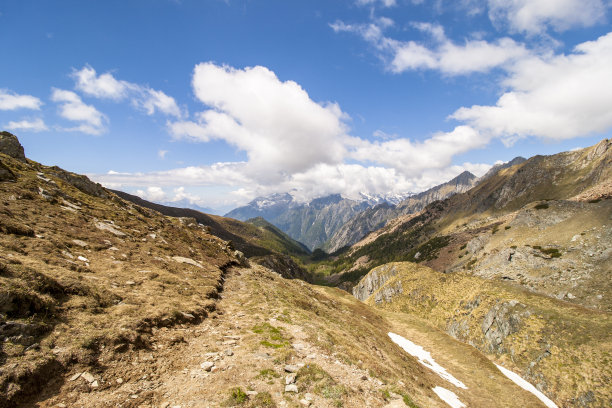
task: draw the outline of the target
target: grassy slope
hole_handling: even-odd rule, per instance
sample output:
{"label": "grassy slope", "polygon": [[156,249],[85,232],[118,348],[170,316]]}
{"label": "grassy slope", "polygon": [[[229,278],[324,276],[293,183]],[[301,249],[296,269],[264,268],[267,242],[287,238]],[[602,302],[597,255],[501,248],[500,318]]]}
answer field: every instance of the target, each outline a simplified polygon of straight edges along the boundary
{"label": "grassy slope", "polygon": [[211,233],[225,240],[232,241],[234,247],[242,252],[248,257],[269,255],[275,252],[297,257],[305,257],[310,253],[303,245],[274,228],[270,228],[260,221],[250,222],[243,222],[230,218],[213,215],[205,214],[195,210],[171,207],[149,202],[133,195],[118,191],[113,191],[121,197],[141,206],[155,210],[165,215],[176,217],[188,217],[195,218],[197,222],[210,228]]}
{"label": "grassy slope", "polygon": [[[33,393],[51,377],[49,373],[60,371],[75,362],[95,362],[103,346],[123,350],[146,347],[152,327],[200,319],[212,310],[225,267],[236,260],[225,242],[207,232],[196,224],[186,224],[124,201],[98,188],[106,198],[86,194],[64,180],[73,177],[60,169],[47,167],[31,161],[26,164],[0,154],[0,160],[18,179],[0,183],[0,310],[1,360],[0,389],[4,403],[23,394]],[[195,266],[175,260],[176,255],[199,263]]]}
{"label": "grassy slope", "polygon": [[[367,299],[368,304],[423,319],[444,331],[452,332],[459,339],[476,347],[501,364],[519,373],[534,384],[541,384],[543,389],[561,406],[574,406],[592,392],[597,402],[592,406],[604,406],[612,397],[607,385],[612,375],[612,342],[609,335],[612,331],[612,319],[608,313],[590,310],[526,291],[516,286],[482,279],[461,273],[443,274],[429,268],[410,263],[396,263],[376,268],[384,274],[390,274],[394,268],[396,274]],[[483,327],[501,333],[501,344],[491,340],[496,336],[485,336]],[[490,327],[483,323],[490,312],[498,320]],[[396,294],[385,300],[383,293],[390,288],[394,288]],[[491,310],[500,310],[496,316]],[[402,294],[396,293],[400,285]]]}

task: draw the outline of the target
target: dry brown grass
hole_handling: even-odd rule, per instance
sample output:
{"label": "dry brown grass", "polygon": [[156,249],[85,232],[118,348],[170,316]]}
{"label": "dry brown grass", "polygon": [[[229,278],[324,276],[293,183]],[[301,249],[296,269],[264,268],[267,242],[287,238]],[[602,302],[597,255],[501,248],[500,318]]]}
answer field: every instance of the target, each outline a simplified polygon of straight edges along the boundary
{"label": "dry brown grass", "polygon": [[[117,354],[130,349],[146,348],[152,328],[199,320],[213,310],[225,267],[234,261],[233,251],[222,241],[188,219],[172,219],[128,203],[109,193],[107,198],[85,193],[66,181],[66,174],[62,169],[46,167],[31,161],[25,164],[0,154],[0,159],[17,177],[16,182],[0,182],[0,333],[2,337],[0,363],[3,367],[0,377],[0,391],[8,401],[25,394],[35,393],[43,383],[49,369],[66,368],[75,362],[93,364],[103,350],[113,349]],[[195,261],[194,266],[174,257],[183,257]]]}

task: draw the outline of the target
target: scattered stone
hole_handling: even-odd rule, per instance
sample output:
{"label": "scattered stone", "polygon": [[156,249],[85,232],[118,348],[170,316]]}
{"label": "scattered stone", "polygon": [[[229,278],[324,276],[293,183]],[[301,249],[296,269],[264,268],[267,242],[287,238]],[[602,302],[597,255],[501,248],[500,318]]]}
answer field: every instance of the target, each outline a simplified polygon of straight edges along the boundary
{"label": "scattered stone", "polygon": [[95,380],[89,385],[93,388],[95,388],[99,387],[99,384],[97,380]]}
{"label": "scattered stone", "polygon": [[72,241],[74,244],[84,248],[88,246],[88,245],[89,244],[84,241],[76,239],[72,240]]}
{"label": "scattered stone", "polygon": [[297,385],[293,384],[288,384],[290,385],[286,385],[285,390],[285,392],[289,392],[298,393],[298,389]]}
{"label": "scattered stone", "polygon": [[70,377],[69,381],[74,381],[78,379],[82,374],[83,373],[78,373],[74,374],[74,375]]}
{"label": "scattered stone", "polygon": [[190,258],[183,257],[179,256],[175,256],[171,258],[173,259],[173,260],[180,263],[185,263],[190,265],[195,266],[202,269],[203,267],[200,263]]}
{"label": "scattered stone", "polygon": [[84,379],[89,383],[91,383],[95,381],[95,377],[89,373],[87,372],[85,372],[80,375],[83,379]]}
{"label": "scattered stone", "polygon": [[288,375],[287,375],[285,380],[286,384],[287,385],[295,383],[296,379],[296,373],[292,373]]}
{"label": "scattered stone", "polygon": [[95,224],[96,228],[101,229],[99,230],[107,231],[117,236],[125,236],[126,234],[116,228],[119,228],[115,226],[105,222],[97,221]]}
{"label": "scattered stone", "polygon": [[568,292],[567,295],[568,298],[570,299],[574,299],[577,297],[571,293]]}
{"label": "scattered stone", "polygon": [[287,364],[289,365],[285,365],[284,370],[287,372],[292,373],[296,373],[299,369],[300,368],[296,365],[291,365]]}
{"label": "scattered stone", "polygon": [[204,362],[200,364],[200,367],[206,371],[210,372],[214,366],[214,363],[212,362]]}
{"label": "scattered stone", "polygon": [[224,351],[224,354],[227,356],[233,356],[234,353],[233,352],[231,349],[228,349]]}
{"label": "scattered stone", "polygon": [[364,374],[361,378],[362,381],[367,381],[368,379],[369,378],[365,375]]}
{"label": "scattered stone", "polygon": [[308,407],[310,406],[312,402],[308,400],[304,399],[302,399],[299,401],[301,405]]}
{"label": "scattered stone", "polygon": [[59,408],[67,408],[67,405],[63,403],[58,403],[56,406]]}
{"label": "scattered stone", "polygon": [[124,380],[121,378],[117,378],[116,381],[117,384],[122,384]]}
{"label": "scattered stone", "polygon": [[125,284],[129,286],[135,285],[135,282],[133,281],[127,281]]}
{"label": "scattered stone", "polygon": [[258,391],[248,390],[247,389],[246,394],[250,396],[254,396],[258,395]]}
{"label": "scattered stone", "polygon": [[160,408],[168,408],[170,404],[169,402],[163,402],[160,406]]}
{"label": "scattered stone", "polygon": [[306,393],[304,396],[305,399],[309,401],[313,401],[314,399],[314,395],[310,393]]}

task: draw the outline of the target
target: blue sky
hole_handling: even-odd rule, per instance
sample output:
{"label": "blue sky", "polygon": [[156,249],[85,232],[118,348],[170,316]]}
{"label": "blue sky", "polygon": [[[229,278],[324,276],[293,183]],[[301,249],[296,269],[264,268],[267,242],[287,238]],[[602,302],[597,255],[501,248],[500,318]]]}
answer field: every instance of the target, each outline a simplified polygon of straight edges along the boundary
{"label": "blue sky", "polygon": [[0,128],[17,134],[31,159],[87,175],[105,184],[157,201],[186,200],[222,213],[259,195],[289,191],[301,201],[336,192],[352,198],[360,192],[385,194],[419,191],[449,179],[466,169],[480,175],[492,164],[521,155],[549,154],[590,145],[612,134],[612,41],[609,0],[435,0],[331,0],[285,1],[226,0],[56,1],[6,0],[0,3]]}

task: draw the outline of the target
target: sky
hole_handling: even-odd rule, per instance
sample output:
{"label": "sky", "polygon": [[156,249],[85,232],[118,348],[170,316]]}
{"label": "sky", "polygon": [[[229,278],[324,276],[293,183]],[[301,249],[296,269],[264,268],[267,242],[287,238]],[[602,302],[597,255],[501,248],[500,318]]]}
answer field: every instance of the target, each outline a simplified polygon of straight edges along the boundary
{"label": "sky", "polygon": [[589,146],[612,136],[612,0],[145,0],[67,1],[1,0],[0,5],[0,128],[18,136],[30,159],[86,175],[108,187],[123,190],[157,202],[191,203],[220,215],[261,195],[289,192],[300,202],[337,192],[352,199],[360,194],[396,194],[421,191],[446,181],[466,170],[482,176],[494,163],[541,154],[549,154]]}

